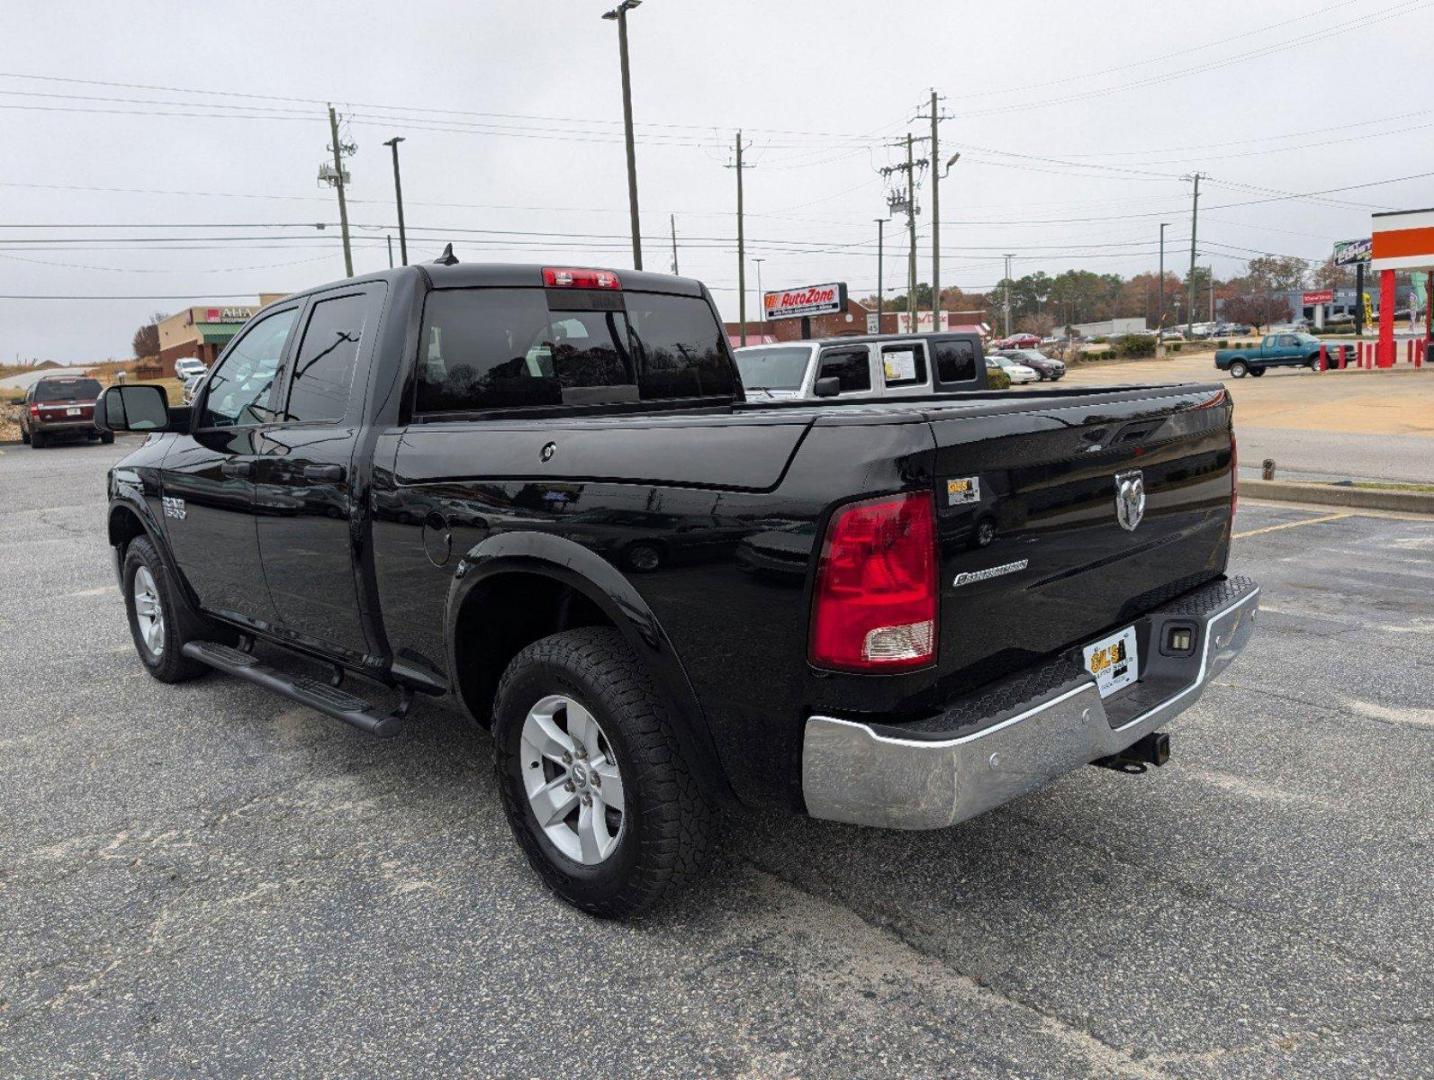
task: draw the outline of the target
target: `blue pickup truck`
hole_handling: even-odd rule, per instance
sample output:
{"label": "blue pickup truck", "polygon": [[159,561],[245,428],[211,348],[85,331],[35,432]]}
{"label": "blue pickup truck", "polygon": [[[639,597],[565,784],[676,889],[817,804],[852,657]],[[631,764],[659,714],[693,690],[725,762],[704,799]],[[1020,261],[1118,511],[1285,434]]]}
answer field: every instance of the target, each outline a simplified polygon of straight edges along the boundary
{"label": "blue pickup truck", "polygon": [[1320,352],[1322,343],[1315,337],[1305,333],[1283,332],[1265,336],[1256,348],[1219,349],[1215,354],[1215,365],[1219,370],[1228,371],[1233,377],[1262,376],[1267,368],[1280,366],[1306,367],[1315,372],[1321,371]]}

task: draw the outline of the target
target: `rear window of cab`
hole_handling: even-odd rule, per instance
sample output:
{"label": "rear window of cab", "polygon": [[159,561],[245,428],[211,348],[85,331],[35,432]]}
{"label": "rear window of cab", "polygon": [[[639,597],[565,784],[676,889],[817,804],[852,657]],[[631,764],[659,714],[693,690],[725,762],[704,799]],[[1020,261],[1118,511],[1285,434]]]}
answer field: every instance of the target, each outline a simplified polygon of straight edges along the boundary
{"label": "rear window of cab", "polygon": [[620,294],[552,291],[535,288],[467,288],[434,290],[427,298],[419,346],[415,411],[420,414],[537,407],[556,407],[734,395],[734,377],[723,329],[705,298],[629,291]]}

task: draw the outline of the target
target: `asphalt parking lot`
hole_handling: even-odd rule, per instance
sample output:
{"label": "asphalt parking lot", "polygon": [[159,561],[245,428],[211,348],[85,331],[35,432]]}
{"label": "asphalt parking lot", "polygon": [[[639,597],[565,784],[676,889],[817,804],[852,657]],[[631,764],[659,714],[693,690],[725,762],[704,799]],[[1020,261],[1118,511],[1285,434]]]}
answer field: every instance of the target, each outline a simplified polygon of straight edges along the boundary
{"label": "asphalt parking lot", "polygon": [[721,854],[700,888],[635,926],[595,922],[549,897],[512,843],[490,777],[488,736],[438,713],[384,744],[229,678],[165,688],[142,673],[128,636],[102,528],[103,470],[126,449],[119,447],[4,448],[0,460],[0,683],[0,1075],[577,1076],[1428,1076],[1434,1074],[1434,768],[1434,521],[1247,503],[1240,510],[1233,567],[1264,583],[1262,626],[1250,648],[1175,730],[1171,764],[1140,777],[1089,768],[953,830],[907,835],[790,819],[728,819]]}

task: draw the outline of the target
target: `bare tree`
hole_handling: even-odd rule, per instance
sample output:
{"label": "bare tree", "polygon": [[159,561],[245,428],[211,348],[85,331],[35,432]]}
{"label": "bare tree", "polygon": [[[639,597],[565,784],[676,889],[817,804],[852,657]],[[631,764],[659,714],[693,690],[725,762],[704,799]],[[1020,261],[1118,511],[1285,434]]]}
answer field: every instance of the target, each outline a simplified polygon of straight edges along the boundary
{"label": "bare tree", "polygon": [[137,329],[132,339],[132,347],[135,357],[142,359],[157,356],[160,350],[158,323],[168,317],[165,313],[155,312],[150,316],[150,322]]}
{"label": "bare tree", "polygon": [[1225,311],[1226,317],[1235,322],[1251,324],[1258,330],[1273,323],[1286,320],[1291,316],[1291,310],[1285,294],[1262,290],[1241,292],[1226,300]]}

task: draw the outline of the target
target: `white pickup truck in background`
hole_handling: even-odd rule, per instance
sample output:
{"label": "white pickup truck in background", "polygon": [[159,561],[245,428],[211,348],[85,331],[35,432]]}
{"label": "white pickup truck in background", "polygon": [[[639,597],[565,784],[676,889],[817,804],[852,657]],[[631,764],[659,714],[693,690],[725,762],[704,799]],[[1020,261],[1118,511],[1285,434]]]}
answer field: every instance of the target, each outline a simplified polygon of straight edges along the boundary
{"label": "white pickup truck in background", "polygon": [[988,389],[980,338],[973,334],[951,333],[947,334],[887,335],[826,338],[738,348],[734,352],[747,400],[814,399],[833,397],[844,399],[876,399],[919,396]]}

